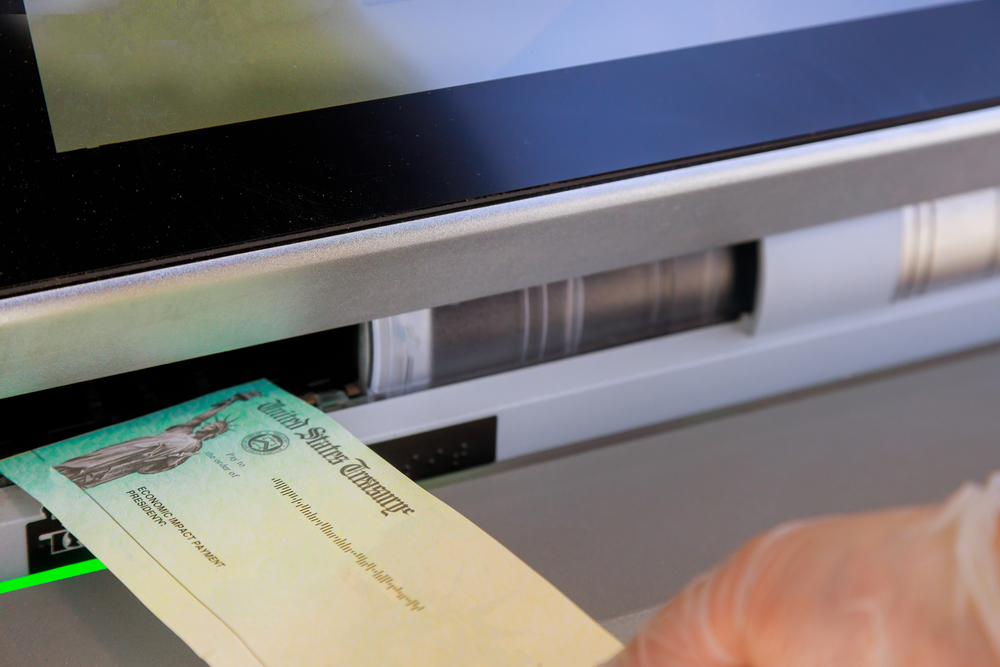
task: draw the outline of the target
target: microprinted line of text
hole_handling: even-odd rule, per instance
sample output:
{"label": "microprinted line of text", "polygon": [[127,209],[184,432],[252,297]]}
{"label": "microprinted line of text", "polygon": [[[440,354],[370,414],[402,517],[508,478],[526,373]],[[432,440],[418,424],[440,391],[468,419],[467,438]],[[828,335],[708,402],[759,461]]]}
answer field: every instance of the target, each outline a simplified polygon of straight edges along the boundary
{"label": "microprinted line of text", "polygon": [[356,564],[369,574],[387,590],[395,594],[395,598],[401,602],[408,608],[414,611],[422,611],[425,607],[419,601],[408,596],[403,590],[402,586],[395,583],[393,578],[368,559],[366,555],[354,548],[350,542],[340,535],[336,531],[329,523],[321,519],[308,503],[304,502],[298,494],[285,482],[278,478],[272,478],[273,487],[283,496],[287,497],[293,506],[308,520],[313,524],[340,549],[354,558]]}

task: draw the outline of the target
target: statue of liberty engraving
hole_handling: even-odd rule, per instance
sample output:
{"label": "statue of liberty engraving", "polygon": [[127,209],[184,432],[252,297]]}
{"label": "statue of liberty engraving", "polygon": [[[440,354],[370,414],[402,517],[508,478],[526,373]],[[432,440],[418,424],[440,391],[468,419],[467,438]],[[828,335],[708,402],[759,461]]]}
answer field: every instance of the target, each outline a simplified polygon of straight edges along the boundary
{"label": "statue of liberty engraving", "polygon": [[153,474],[171,470],[199,452],[204,441],[228,431],[229,422],[221,418],[202,424],[236,401],[244,401],[259,396],[260,392],[241,392],[182,424],[171,426],[161,433],[107,446],[94,451],[68,460],[53,467],[83,490],[91,488],[133,473]]}

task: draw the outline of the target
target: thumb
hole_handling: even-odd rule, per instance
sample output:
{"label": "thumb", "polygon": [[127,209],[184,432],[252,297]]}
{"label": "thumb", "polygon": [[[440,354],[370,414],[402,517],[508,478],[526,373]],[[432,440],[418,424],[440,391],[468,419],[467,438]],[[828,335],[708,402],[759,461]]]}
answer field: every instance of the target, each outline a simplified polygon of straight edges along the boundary
{"label": "thumb", "polygon": [[762,536],[752,541],[719,567],[692,580],[679,595],[670,601],[631,639],[622,652],[601,667],[734,667],[748,664],[746,651],[737,620],[759,551],[771,541],[771,536]]}

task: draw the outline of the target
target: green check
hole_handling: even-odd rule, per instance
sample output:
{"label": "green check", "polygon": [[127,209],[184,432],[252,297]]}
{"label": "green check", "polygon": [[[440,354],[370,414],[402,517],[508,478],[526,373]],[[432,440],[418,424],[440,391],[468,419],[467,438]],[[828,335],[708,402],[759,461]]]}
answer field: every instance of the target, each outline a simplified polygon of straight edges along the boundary
{"label": "green check", "polygon": [[578,667],[599,664],[620,649],[619,643],[565,597],[493,539],[376,456],[328,416],[263,380],[214,394],[133,421],[0,461],[0,472],[41,501],[163,621],[213,667],[362,665]]}

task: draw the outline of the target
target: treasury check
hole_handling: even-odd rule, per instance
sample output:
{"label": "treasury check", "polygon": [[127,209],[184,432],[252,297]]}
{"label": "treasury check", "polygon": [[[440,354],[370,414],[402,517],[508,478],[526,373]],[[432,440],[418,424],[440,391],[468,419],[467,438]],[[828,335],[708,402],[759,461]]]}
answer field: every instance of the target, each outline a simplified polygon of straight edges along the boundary
{"label": "treasury check", "polygon": [[213,394],[145,417],[0,461],[0,472],[39,500],[145,604],[212,667],[369,665],[579,667],[604,662],[620,648],[620,644],[562,594],[480,529],[387,464],[327,415],[263,380]]}

